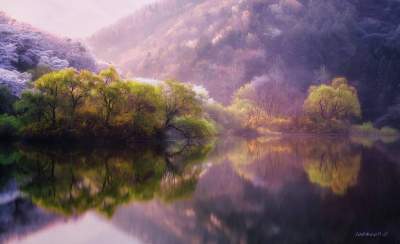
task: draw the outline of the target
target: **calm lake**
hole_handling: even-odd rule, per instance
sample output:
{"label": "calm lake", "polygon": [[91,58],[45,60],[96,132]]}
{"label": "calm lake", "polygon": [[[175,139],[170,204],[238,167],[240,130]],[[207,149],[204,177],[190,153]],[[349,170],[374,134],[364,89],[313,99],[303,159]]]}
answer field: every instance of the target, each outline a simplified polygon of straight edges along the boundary
{"label": "calm lake", "polygon": [[307,137],[296,136],[289,138],[261,138],[249,140],[234,138],[226,138],[206,143],[189,145],[176,143],[165,150],[156,147],[108,148],[33,147],[24,145],[0,146],[0,243],[80,244],[85,243],[105,244],[146,243],[362,243],[400,243],[400,143],[392,140],[371,141],[363,138]]}

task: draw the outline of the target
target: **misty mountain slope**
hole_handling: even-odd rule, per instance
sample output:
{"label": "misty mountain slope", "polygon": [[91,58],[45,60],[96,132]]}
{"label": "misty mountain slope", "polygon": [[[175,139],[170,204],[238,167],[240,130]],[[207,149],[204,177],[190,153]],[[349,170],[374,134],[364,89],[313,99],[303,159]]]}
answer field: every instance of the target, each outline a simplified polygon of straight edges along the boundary
{"label": "misty mountain slope", "polygon": [[[213,82],[215,86],[221,85],[220,90],[229,90],[232,82],[238,83],[237,79],[231,79],[236,75],[231,75],[235,65],[239,68],[238,61],[232,60],[235,51],[233,46],[222,44],[224,35],[229,33],[233,25],[245,25],[248,17],[244,14],[243,18],[237,19],[232,14],[231,8],[240,2],[236,0],[230,1],[166,1],[162,4],[150,6],[123,20],[116,25],[102,31],[92,37],[90,43],[96,53],[102,58],[113,61],[117,64],[126,72],[138,76],[161,78],[177,78],[187,81],[192,81],[203,84],[202,80],[224,80],[224,82]],[[243,59],[252,59],[258,55],[257,49],[249,47],[249,57],[236,57]],[[139,16],[146,16],[142,23]],[[237,52],[245,52],[238,48]],[[112,39],[109,43],[107,38]]]}
{"label": "misty mountain slope", "polygon": [[375,1],[371,0],[235,0],[214,1],[166,0],[161,3],[152,5],[93,35],[88,42],[97,56],[113,62],[129,74],[160,79],[173,78],[205,85],[210,91],[212,96],[221,101],[228,102],[235,90],[243,84],[255,80],[279,80],[296,88],[304,94],[310,84],[325,82],[334,76],[346,75],[358,87],[365,119],[380,119],[381,124],[392,124],[399,120],[400,86],[400,2],[396,0]]}
{"label": "misty mountain slope", "polygon": [[31,79],[31,75],[27,71],[40,67],[47,67],[53,69],[61,69],[67,67],[74,67],[78,69],[88,69],[92,70],[96,69],[96,64],[93,58],[83,45],[78,42],[74,42],[68,39],[60,39],[56,37],[38,30],[28,25],[19,23],[0,12],[0,84],[8,86],[14,93],[20,93],[24,87],[25,83]]}

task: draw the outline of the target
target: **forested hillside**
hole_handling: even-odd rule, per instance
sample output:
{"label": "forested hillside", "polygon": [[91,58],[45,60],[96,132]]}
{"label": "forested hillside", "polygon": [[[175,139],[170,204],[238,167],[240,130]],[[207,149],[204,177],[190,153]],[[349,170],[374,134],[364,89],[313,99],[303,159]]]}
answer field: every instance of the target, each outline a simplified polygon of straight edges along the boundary
{"label": "forested hillside", "polygon": [[42,72],[46,70],[57,70],[69,67],[74,67],[78,69],[83,69],[96,70],[96,65],[95,60],[81,43],[67,39],[62,39],[40,31],[29,25],[20,23],[0,12],[0,85],[4,85],[10,89],[13,93],[18,94],[24,89],[26,83]]}
{"label": "forested hillside", "polygon": [[400,10],[400,2],[396,0],[346,0],[226,0],[222,1],[204,0],[166,0],[159,3],[148,6],[93,35],[88,41],[96,55],[103,59],[111,61],[123,69],[126,74],[160,79],[172,78],[205,85],[213,97],[224,102],[229,102],[234,92],[245,83],[253,82],[259,89],[270,89],[272,83],[279,85],[270,92],[301,96],[305,95],[309,86],[313,84],[325,83],[337,76],[346,76],[359,92],[364,119],[373,120],[381,126],[385,125],[400,126],[400,19],[398,14]]}

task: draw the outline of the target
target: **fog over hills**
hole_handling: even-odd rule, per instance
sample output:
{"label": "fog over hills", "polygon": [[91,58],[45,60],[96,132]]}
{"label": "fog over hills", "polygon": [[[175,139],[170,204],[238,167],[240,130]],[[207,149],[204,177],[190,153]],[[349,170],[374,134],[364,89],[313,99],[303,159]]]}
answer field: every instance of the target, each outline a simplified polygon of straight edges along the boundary
{"label": "fog over hills", "polygon": [[93,35],[88,41],[97,57],[116,63],[127,74],[158,79],[172,78],[204,85],[209,89],[212,96],[218,100],[228,102],[235,90],[244,84],[252,81],[263,82],[278,80],[295,88],[304,95],[309,85],[328,81],[332,76],[346,75],[358,89],[365,118],[374,120],[382,124],[398,125],[400,121],[400,25],[400,1],[394,0],[346,0],[226,0],[222,1],[204,0],[165,0],[155,4],[149,5],[127,17]]}
{"label": "fog over hills", "polygon": [[154,0],[120,0],[116,1],[102,0],[42,0],[38,1],[26,0],[2,0],[0,3],[0,11],[4,11],[11,16],[23,22],[29,23],[41,29],[48,31],[57,35],[73,38],[81,38],[86,37],[102,27],[111,24],[120,18],[132,12],[142,6],[149,3],[154,2]]}

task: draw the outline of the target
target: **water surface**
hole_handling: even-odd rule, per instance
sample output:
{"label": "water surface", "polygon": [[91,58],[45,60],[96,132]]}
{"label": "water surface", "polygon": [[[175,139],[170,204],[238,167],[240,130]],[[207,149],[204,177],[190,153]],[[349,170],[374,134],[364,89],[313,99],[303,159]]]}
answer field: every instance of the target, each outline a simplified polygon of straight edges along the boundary
{"label": "water surface", "polygon": [[292,137],[288,138],[261,138],[249,140],[234,138],[225,138],[219,141],[193,145],[177,144],[166,150],[143,146],[130,148],[31,147],[24,145],[0,146],[0,243],[217,243],[400,243],[400,144],[396,142],[385,143],[343,138]]}

